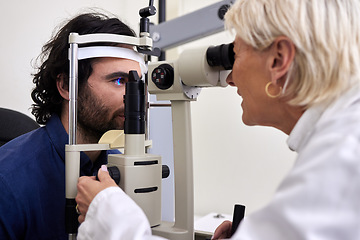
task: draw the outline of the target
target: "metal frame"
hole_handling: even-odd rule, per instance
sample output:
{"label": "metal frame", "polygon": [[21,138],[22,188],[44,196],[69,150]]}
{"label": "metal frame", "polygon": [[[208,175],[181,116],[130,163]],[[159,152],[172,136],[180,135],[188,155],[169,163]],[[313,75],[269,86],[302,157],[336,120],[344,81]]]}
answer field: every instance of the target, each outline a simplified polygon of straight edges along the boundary
{"label": "metal frame", "polygon": [[163,50],[167,50],[189,42],[220,32],[224,30],[224,22],[221,16],[225,7],[231,6],[236,1],[232,0],[224,0],[219,2],[169,21],[163,22],[157,25],[150,25],[150,35],[154,42],[153,46]]}

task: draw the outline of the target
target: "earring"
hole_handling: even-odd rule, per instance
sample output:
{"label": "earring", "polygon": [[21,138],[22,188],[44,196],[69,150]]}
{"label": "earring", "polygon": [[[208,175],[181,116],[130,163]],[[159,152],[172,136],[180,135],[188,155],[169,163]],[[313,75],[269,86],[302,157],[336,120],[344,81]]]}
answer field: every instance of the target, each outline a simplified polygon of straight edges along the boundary
{"label": "earring", "polygon": [[270,94],[268,89],[269,87],[272,83],[271,81],[267,83],[265,89],[265,91],[268,97],[272,98],[276,98],[280,96],[282,91],[282,87],[280,87],[280,90],[278,94],[276,95],[274,95]]}

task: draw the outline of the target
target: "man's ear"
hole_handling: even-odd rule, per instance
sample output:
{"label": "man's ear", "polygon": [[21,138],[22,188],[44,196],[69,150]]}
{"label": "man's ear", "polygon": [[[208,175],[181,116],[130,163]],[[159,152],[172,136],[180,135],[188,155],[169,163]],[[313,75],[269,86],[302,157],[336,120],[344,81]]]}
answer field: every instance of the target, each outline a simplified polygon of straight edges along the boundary
{"label": "man's ear", "polygon": [[56,82],[57,88],[60,94],[65,100],[69,100],[69,86],[67,81],[66,80],[66,75],[64,74],[58,74],[57,77]]}
{"label": "man's ear", "polygon": [[271,60],[270,64],[271,80],[273,84],[280,85],[282,88],[286,78],[288,72],[295,57],[295,51],[296,51],[294,43],[287,37],[283,36],[279,36],[281,37],[276,38],[274,42],[271,47]]}

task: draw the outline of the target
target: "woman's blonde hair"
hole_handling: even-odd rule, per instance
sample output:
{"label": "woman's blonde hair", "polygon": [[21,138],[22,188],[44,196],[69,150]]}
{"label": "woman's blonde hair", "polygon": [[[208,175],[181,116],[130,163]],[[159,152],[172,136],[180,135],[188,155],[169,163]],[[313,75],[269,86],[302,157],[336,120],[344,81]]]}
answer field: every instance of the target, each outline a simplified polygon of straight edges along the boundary
{"label": "woman's blonde hair", "polygon": [[318,103],[331,101],[353,86],[360,83],[360,5],[360,0],[237,0],[225,16],[227,28],[235,30],[237,36],[260,51],[268,47],[279,36],[287,36],[294,44],[296,48],[296,53],[294,61],[287,76],[285,95],[292,96],[289,104],[308,107]]}

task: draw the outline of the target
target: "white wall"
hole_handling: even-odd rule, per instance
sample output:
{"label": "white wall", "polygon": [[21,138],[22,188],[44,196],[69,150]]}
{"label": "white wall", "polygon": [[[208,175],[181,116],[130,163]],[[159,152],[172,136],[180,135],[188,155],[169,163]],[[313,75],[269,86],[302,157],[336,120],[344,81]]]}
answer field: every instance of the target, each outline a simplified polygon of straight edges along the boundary
{"label": "white wall", "polygon": [[[195,203],[195,214],[204,215],[210,212],[218,212],[231,214],[235,203],[246,204],[248,213],[258,209],[269,201],[276,187],[293,163],[295,156],[286,146],[286,135],[276,130],[263,127],[245,127],[241,121],[241,99],[236,93],[235,88],[222,89],[204,89],[197,102],[192,103],[194,157]],[[32,103],[30,96],[33,70],[31,63],[39,54],[42,46],[50,37],[54,28],[61,22],[88,7],[100,7],[117,15],[137,31],[138,27],[138,10],[148,4],[148,0],[109,0],[105,1],[97,0],[70,0],[56,1],[34,0],[0,1],[0,27],[1,31],[0,46],[1,50],[0,59],[0,106],[17,110],[31,116],[29,109]],[[176,1],[168,0],[168,19],[175,17],[216,2],[216,0],[180,0]],[[204,40],[186,45],[178,50],[192,46],[212,43],[217,44],[232,41],[232,36],[225,34],[218,34]],[[176,56],[177,50],[172,50],[169,55],[170,58]]]}
{"label": "white wall", "polygon": [[138,10],[148,4],[148,0],[138,0],[134,1],[126,0],[109,0],[105,1],[97,0],[78,0],[74,1],[68,0],[57,1],[35,0],[16,0],[12,1],[0,1],[0,10],[1,8],[0,21],[1,32],[0,45],[1,50],[0,59],[0,71],[1,75],[0,86],[0,107],[11,108],[32,116],[29,109],[32,103],[30,93],[33,86],[31,74],[33,71],[32,63],[41,52],[41,48],[45,42],[49,40],[54,28],[67,19],[89,8],[100,8],[113,13],[117,15],[134,29],[138,29]]}

